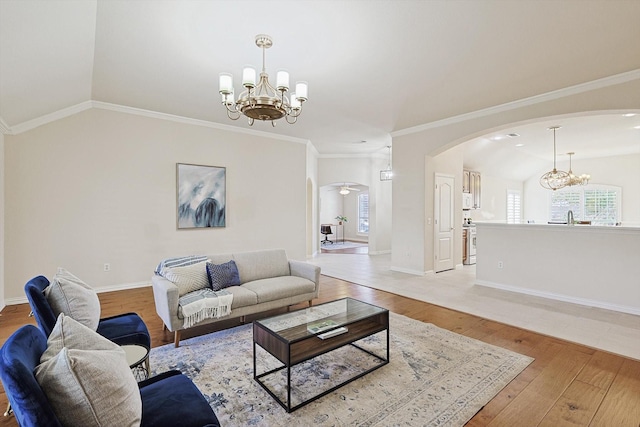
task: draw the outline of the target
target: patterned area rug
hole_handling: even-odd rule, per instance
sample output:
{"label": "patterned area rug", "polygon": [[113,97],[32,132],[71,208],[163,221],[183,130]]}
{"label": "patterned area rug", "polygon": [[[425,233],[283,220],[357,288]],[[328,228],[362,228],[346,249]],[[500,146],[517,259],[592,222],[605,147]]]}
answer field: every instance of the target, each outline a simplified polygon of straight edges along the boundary
{"label": "patterned area rug", "polygon": [[[390,313],[390,363],[289,414],[253,380],[252,335],[251,324],[182,341],[178,349],[171,344],[152,349],[150,356],[152,374],[172,369],[180,370],[194,381],[211,405],[223,426],[387,426],[391,425],[462,426],[503,388],[532,362],[532,358],[453,333],[435,326]],[[363,371],[379,361],[361,351],[349,346],[298,365],[292,372],[292,403],[305,398],[307,394],[330,389],[332,382]],[[357,343],[379,355],[385,355],[386,335],[384,331]],[[259,348],[258,369],[260,373],[277,366],[276,360]],[[286,391],[284,371],[266,379],[280,396]]]}

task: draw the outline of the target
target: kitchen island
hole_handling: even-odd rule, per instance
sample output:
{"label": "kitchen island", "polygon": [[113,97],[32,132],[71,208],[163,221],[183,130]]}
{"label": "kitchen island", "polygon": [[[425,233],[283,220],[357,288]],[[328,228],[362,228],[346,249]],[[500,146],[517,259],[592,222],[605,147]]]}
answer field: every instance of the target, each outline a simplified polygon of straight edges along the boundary
{"label": "kitchen island", "polygon": [[608,227],[581,225],[505,224],[477,222],[477,245],[476,284],[500,289],[633,314],[640,315],[640,227]]}

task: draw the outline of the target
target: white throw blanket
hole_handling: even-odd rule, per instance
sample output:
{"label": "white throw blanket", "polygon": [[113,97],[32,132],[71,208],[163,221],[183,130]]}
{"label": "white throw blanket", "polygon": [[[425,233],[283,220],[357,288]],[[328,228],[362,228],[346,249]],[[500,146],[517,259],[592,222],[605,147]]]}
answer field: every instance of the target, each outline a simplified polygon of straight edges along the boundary
{"label": "white throw blanket", "polygon": [[207,288],[188,293],[179,298],[179,305],[182,310],[184,321],[183,327],[188,328],[206,319],[213,318],[219,318],[230,314],[234,295],[226,290],[214,291],[211,289]]}

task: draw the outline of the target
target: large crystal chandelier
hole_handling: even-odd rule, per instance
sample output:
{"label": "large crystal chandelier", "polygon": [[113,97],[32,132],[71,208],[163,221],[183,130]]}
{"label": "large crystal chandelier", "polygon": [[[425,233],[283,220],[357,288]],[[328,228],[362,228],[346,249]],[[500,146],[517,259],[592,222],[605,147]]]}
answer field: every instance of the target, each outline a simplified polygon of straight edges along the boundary
{"label": "large crystal chandelier", "polygon": [[554,151],[554,155],[553,170],[544,174],[540,179],[540,185],[546,189],[555,190],[562,188],[568,185],[570,181],[570,176],[568,172],[562,171],[558,171],[556,168],[556,130],[560,128],[560,126],[553,126],[548,128],[548,130],[553,130],[554,138],[553,136]]}
{"label": "large crystal chandelier", "polygon": [[289,75],[287,71],[279,70],[276,75],[276,89],[269,82],[265,67],[265,51],[273,45],[271,37],[267,35],[261,34],[256,36],[255,41],[256,45],[262,49],[262,69],[258,83],[256,85],[256,70],[252,67],[244,67],[243,72],[242,84],[245,89],[239,96],[237,100],[234,99],[234,92],[232,75],[228,73],[221,73],[219,81],[219,92],[222,97],[222,102],[226,108],[228,117],[233,120],[237,120],[242,114],[248,117],[249,125],[253,125],[254,120],[271,121],[273,127],[277,124],[274,120],[284,118],[290,124],[295,123],[302,110],[302,103],[307,100],[308,87],[306,82],[301,81],[296,83],[295,92],[287,96],[289,88]]}
{"label": "large crystal chandelier", "polygon": [[590,179],[590,174],[582,174],[579,176],[574,175],[572,171],[572,165],[571,161],[572,157],[576,152],[570,152],[566,154],[570,155],[569,156],[569,171],[568,171],[570,178],[567,186],[582,185],[587,185]]}

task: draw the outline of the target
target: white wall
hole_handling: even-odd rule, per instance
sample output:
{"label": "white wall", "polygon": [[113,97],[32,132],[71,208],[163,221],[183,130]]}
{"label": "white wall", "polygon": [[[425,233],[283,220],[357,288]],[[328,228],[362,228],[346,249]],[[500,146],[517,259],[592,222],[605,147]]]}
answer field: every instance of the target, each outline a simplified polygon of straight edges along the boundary
{"label": "white wall", "polygon": [[[459,144],[491,132],[496,132],[518,124],[551,117],[558,117],[584,112],[611,111],[621,111],[640,108],[640,79],[609,86],[567,91],[565,97],[558,93],[548,97],[540,96],[529,102],[516,103],[503,108],[497,108],[445,120],[427,125],[392,133],[394,178],[393,182],[392,249],[392,268],[400,271],[413,272],[420,274],[429,269],[426,263],[425,248],[433,247],[433,238],[425,235],[425,220],[433,215],[432,188],[425,160]],[[574,169],[578,170],[577,163]]]}
{"label": "white wall", "polygon": [[[165,257],[192,254],[209,254],[283,247],[291,258],[305,260],[307,152],[306,144],[254,134],[235,132],[97,109],[92,109],[20,134],[5,137],[5,178],[6,182],[5,245],[12,250],[5,252],[5,295],[7,303],[24,297],[23,286],[28,279],[39,274],[51,277],[59,265],[65,267],[99,290],[149,283],[155,265]],[[176,162],[227,167],[227,207],[225,228],[176,230]],[[111,272],[103,272],[103,263],[111,263]]]}
{"label": "white wall", "polygon": [[[622,188],[622,201],[621,218],[623,226],[640,227],[640,154],[631,154],[627,155],[590,159],[572,159],[572,170],[577,174],[587,173],[591,175],[590,184],[602,184],[618,186]],[[524,220],[533,220],[537,223],[546,224],[548,219],[550,197],[550,191],[542,188],[539,183],[539,176],[534,176],[524,183]],[[568,162],[558,162],[558,168],[562,170],[568,170]],[[540,171],[541,175],[547,171]]]}
{"label": "white wall", "polygon": [[306,157],[307,161],[306,168],[307,172],[306,207],[307,211],[306,213],[307,217],[306,221],[307,233],[306,252],[308,258],[314,256],[319,243],[317,230],[319,229],[319,208],[318,204],[319,198],[319,188],[317,183],[318,165],[318,153],[314,146],[309,142],[307,145]]}
{"label": "white wall", "polygon": [[5,249],[5,173],[5,164],[4,160],[5,156],[5,149],[4,134],[0,133],[0,164],[2,167],[0,170],[0,312],[5,306],[5,283],[4,279],[5,275],[4,263]]}
{"label": "white wall", "polygon": [[640,288],[637,281],[640,276],[640,265],[637,261],[637,256],[640,252],[640,228],[524,224],[518,225],[479,223],[477,227],[478,258],[476,268],[477,283],[483,285],[501,289],[640,315]]}

